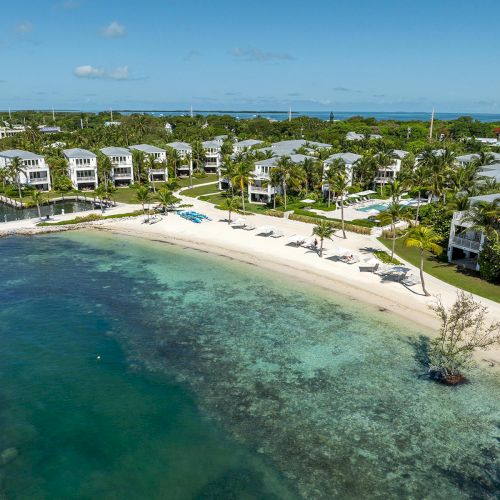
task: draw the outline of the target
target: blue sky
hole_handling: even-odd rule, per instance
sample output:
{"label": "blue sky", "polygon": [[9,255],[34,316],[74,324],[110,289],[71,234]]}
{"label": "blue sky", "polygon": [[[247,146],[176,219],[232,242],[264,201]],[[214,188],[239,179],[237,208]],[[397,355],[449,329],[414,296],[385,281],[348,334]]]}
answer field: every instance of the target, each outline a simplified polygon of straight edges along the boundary
{"label": "blue sky", "polygon": [[360,111],[427,111],[434,106],[441,112],[500,112],[500,52],[498,48],[500,1],[496,0],[386,0],[326,1],[264,0],[244,1],[234,0],[17,0],[3,4],[0,20],[0,108],[115,109],[202,109],[274,109]]}

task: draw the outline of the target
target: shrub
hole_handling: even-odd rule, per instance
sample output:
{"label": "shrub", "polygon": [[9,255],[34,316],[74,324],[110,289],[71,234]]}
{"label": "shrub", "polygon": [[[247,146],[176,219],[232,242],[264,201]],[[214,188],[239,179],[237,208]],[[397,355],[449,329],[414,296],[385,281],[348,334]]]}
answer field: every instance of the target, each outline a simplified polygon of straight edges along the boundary
{"label": "shrub", "polygon": [[399,265],[402,263],[395,258],[391,259],[390,255],[385,251],[381,250],[379,250],[374,252],[374,254],[378,259],[384,263],[388,264],[392,264]]}
{"label": "shrub", "polygon": [[[335,221],[322,216],[313,217],[294,213],[289,216],[289,219],[313,224],[317,225],[321,220],[327,220],[331,222],[332,226],[336,229],[341,229],[341,222]],[[352,224],[346,223],[345,226],[345,231],[353,232],[359,234],[371,234],[371,228],[364,227],[358,226]]]}
{"label": "shrub", "polygon": [[496,284],[500,284],[500,242],[492,242],[487,240],[479,256],[478,262],[480,267],[480,275],[485,279]]}

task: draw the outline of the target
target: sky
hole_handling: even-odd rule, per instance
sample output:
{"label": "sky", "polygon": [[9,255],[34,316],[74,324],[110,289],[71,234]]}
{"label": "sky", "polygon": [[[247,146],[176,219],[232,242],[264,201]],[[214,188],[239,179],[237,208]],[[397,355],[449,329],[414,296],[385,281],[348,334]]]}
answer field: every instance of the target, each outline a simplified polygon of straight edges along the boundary
{"label": "sky", "polygon": [[475,112],[500,113],[500,51],[498,47],[500,0],[308,0],[204,0],[6,0],[2,3],[0,19],[0,109],[67,109],[90,110],[123,109],[162,110],[184,109],[215,110],[275,110],[320,111],[428,111],[434,107],[440,112]]}

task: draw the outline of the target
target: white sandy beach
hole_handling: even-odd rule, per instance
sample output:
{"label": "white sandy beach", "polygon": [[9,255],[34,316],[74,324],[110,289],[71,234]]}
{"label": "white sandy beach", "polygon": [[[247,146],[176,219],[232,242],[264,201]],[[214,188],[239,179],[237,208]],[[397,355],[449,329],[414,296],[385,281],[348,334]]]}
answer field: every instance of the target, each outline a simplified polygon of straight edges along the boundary
{"label": "white sandy beach", "polygon": [[[261,215],[246,215],[247,222],[258,227],[268,225],[280,230],[286,235],[282,239],[255,235],[257,231],[247,231],[230,227],[226,221],[228,213],[216,209],[211,203],[184,197],[183,202],[194,205],[191,209],[209,216],[212,220],[196,224],[171,213],[155,224],[146,224],[143,217],[100,221],[91,225],[99,229],[144,238],[158,240],[189,247],[232,258],[291,276],[298,280],[312,283],[318,286],[389,311],[428,329],[436,330],[439,324],[429,306],[439,295],[445,304],[452,304],[458,289],[426,274],[426,285],[433,297],[424,297],[420,284],[409,288],[397,282],[383,280],[379,275],[360,271],[357,264],[351,265],[329,259],[335,246],[341,246],[367,257],[376,249],[385,249],[374,236],[347,233],[347,240],[337,236],[325,242],[323,259],[316,252],[305,248],[287,245],[287,239],[294,234],[308,236],[312,234],[312,225],[305,223]],[[35,228],[35,220],[4,223],[0,228],[0,234],[28,231]],[[476,297],[489,308],[489,319],[500,321],[500,304],[484,298]],[[500,349],[478,354],[478,358],[500,362]],[[107,211],[107,213],[130,212],[133,207],[122,205]],[[74,213],[63,216],[57,216],[58,220],[74,218]],[[410,264],[405,263],[417,276],[419,270]],[[233,213],[233,220],[241,216]]]}

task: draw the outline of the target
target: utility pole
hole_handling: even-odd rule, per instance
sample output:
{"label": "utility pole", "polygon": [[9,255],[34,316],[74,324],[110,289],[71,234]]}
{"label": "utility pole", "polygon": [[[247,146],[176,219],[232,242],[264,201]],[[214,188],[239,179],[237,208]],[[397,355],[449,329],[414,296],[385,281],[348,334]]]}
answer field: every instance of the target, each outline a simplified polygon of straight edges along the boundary
{"label": "utility pole", "polygon": [[55,114],[54,107],[52,107],[52,115],[53,121],[55,124]]}
{"label": "utility pole", "polygon": [[190,117],[193,118],[193,108],[191,104],[190,111]]}
{"label": "utility pole", "polygon": [[11,110],[9,107],[9,119],[11,120],[12,119]]}
{"label": "utility pole", "polygon": [[111,108],[110,110],[111,118],[111,122],[113,122],[113,112]]}
{"label": "utility pole", "polygon": [[409,140],[411,133],[412,129],[411,127],[407,127],[407,135],[406,139]]}
{"label": "utility pole", "polygon": [[429,136],[429,141],[432,141],[433,132],[434,118],[435,113],[435,109],[433,107],[432,111],[431,120]]}
{"label": "utility pole", "polygon": [[289,107],[288,120],[290,122],[291,122],[292,114],[291,107]]}

